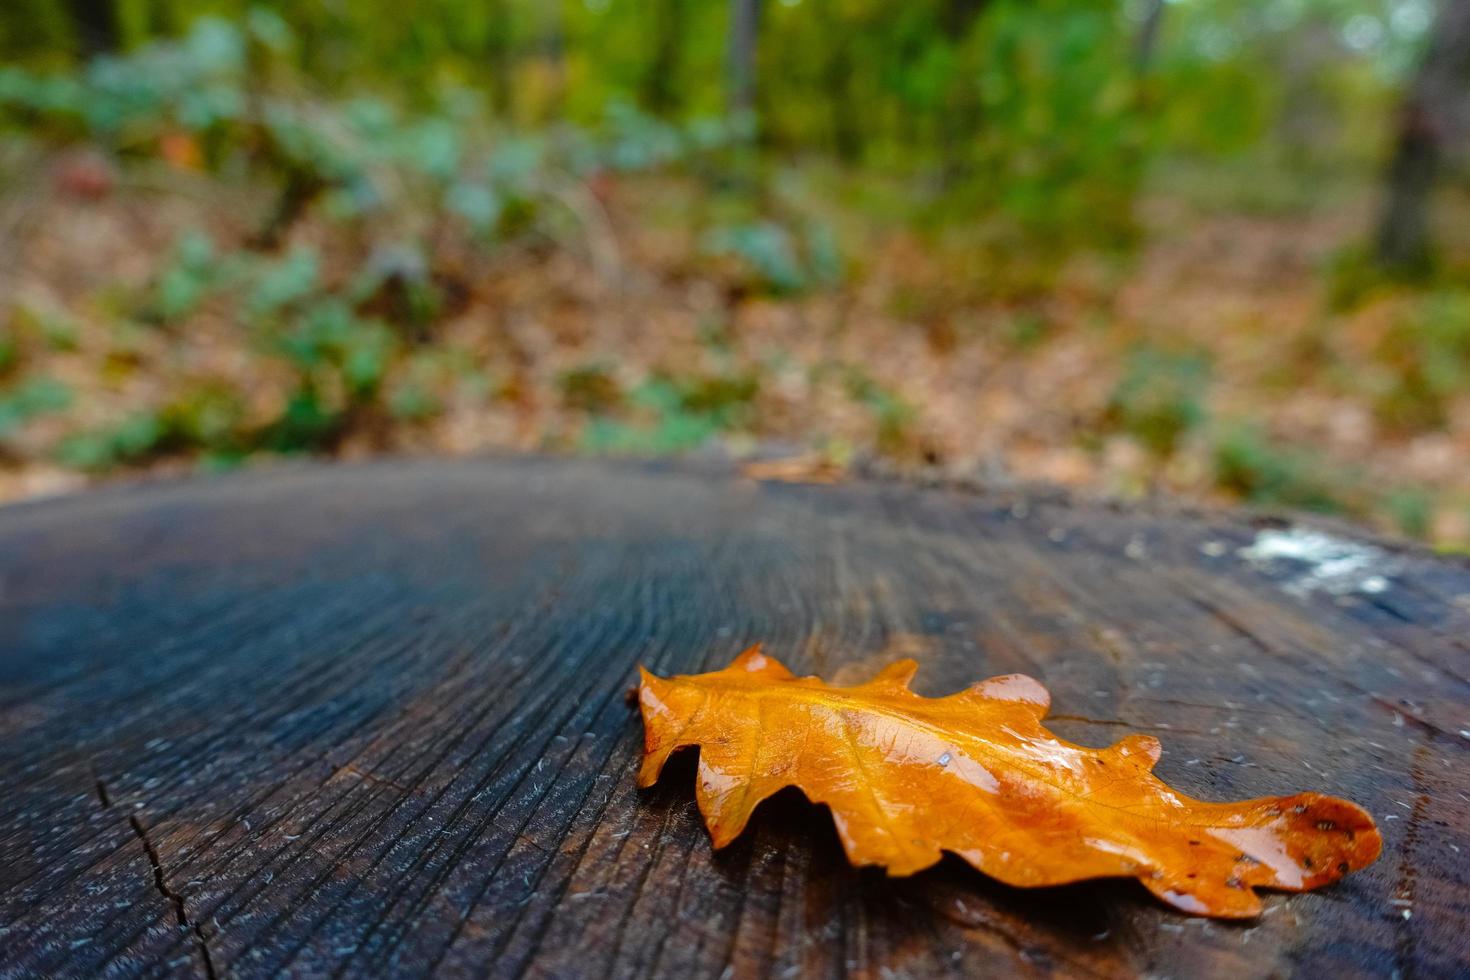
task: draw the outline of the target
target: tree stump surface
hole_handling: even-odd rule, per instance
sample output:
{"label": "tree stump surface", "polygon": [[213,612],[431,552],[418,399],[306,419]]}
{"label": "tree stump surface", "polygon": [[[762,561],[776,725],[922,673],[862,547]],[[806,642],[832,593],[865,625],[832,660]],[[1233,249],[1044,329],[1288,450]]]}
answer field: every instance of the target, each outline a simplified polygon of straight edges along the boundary
{"label": "tree stump surface", "polygon": [[[0,977],[471,975],[569,977],[1296,976],[1465,976],[1470,969],[1470,566],[1350,532],[1239,514],[1109,506],[1047,495],[857,481],[828,487],[755,481],[724,465],[496,458],[476,461],[294,467],[103,492],[0,509]],[[1052,730],[1091,746],[1143,731],[1163,740],[1159,776],[1193,796],[1221,801],[1312,789],[1356,800],[1380,823],[1385,853],[1369,868],[1315,893],[1267,895],[1266,914],[1242,925],[1187,917],[1162,906],[1130,879],[1025,891],[997,884],[954,858],[906,880],[847,866],[827,812],[790,789],[764,804],[736,844],[714,854],[694,803],[691,752],[650,791],[634,787],[642,725],[625,698],[639,662],[662,674],[714,670],[756,639],[795,670],[854,683],[901,655],[920,660],[916,691],[941,695],[993,674],[1028,672],[1052,690]]]}

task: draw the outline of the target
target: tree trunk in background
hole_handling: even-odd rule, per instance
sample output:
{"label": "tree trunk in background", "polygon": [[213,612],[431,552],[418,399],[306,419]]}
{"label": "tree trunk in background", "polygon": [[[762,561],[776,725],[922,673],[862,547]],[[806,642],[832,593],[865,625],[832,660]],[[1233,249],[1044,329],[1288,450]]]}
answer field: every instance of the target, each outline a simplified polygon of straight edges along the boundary
{"label": "tree trunk in background", "polygon": [[971,26],[988,4],[990,0],[947,0],[942,10],[941,18],[945,33],[953,40],[957,42],[963,39]]}
{"label": "tree trunk in background", "polygon": [[[939,125],[941,156],[940,182],[946,186],[957,184],[969,175],[971,161],[969,151],[976,135],[983,125],[981,106],[975,87],[967,78],[957,87],[952,88]],[[941,11],[941,25],[945,34],[958,49],[989,5],[990,0],[947,0]]]}
{"label": "tree trunk in background", "polygon": [[1470,129],[1470,0],[1444,0],[1418,72],[1400,112],[1398,137],[1388,173],[1385,199],[1378,232],[1377,255],[1381,265],[1400,270],[1423,269],[1431,259],[1429,216],[1432,191],[1450,142]]}
{"label": "tree trunk in background", "polygon": [[730,26],[727,51],[728,107],[731,114],[745,114],[754,110],[755,102],[757,39],[762,0],[730,0]]}
{"label": "tree trunk in background", "polygon": [[666,114],[675,109],[678,101],[677,79],[680,57],[684,46],[687,0],[658,0],[654,3],[653,48],[648,69],[642,84],[644,102],[649,110],[658,114]]}
{"label": "tree trunk in background", "polygon": [[506,0],[487,0],[489,26],[485,53],[489,62],[491,106],[499,118],[506,119],[511,116],[513,109],[512,88],[513,66],[513,40],[510,13]]}
{"label": "tree trunk in background", "polygon": [[101,54],[115,52],[119,45],[118,23],[112,0],[68,0],[68,8],[80,53],[88,59]]}
{"label": "tree trunk in background", "polygon": [[850,44],[851,36],[861,30],[859,26],[846,22],[833,0],[814,2],[813,14],[820,19],[822,30],[828,39],[827,48],[819,75],[830,116],[833,146],[839,159],[846,163],[853,163],[861,157],[863,148],[863,132],[852,90],[855,66]]}
{"label": "tree trunk in background", "polygon": [[1378,232],[1377,253],[1380,265],[1394,269],[1405,270],[1423,269],[1430,261],[1429,204],[1439,165],[1441,139],[1431,118],[1413,103],[1404,107],[1393,158],[1388,171],[1387,190]]}
{"label": "tree trunk in background", "polygon": [[1149,0],[1137,35],[1134,52],[1135,68],[1138,75],[1145,75],[1150,68],[1160,32],[1165,4],[1165,0]]}
{"label": "tree trunk in background", "polygon": [[823,75],[831,111],[834,145],[838,158],[846,163],[856,163],[863,155],[863,133],[851,92],[854,69],[853,60],[846,42],[834,39]]}
{"label": "tree trunk in background", "polygon": [[547,94],[547,104],[541,107],[542,118],[547,121],[563,116],[566,91],[566,78],[565,55],[566,45],[564,15],[561,0],[547,0],[544,4],[545,24],[543,36],[543,46],[545,61],[549,74],[550,90]]}

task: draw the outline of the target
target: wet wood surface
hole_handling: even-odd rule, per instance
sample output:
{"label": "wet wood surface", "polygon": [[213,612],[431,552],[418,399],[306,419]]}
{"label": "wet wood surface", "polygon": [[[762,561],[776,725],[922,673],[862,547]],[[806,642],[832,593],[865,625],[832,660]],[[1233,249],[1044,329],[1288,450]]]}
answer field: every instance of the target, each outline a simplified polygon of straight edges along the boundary
{"label": "wet wood surface", "polygon": [[[566,977],[1301,976],[1465,976],[1470,968],[1470,571],[1465,562],[1247,515],[1109,507],[1056,496],[857,481],[828,487],[754,481],[722,466],[494,458],[487,461],[296,467],[0,508],[0,977],[469,975]],[[955,859],[905,880],[847,867],[827,814],[790,789],[762,806],[738,842],[715,855],[694,805],[688,752],[648,791],[635,789],[641,725],[624,698],[639,662],[661,673],[713,670],[755,639],[794,669],[850,683],[901,655],[921,661],[915,690],[936,696],[995,673],[1028,672],[1052,690],[1052,729],[1091,746],[1137,730],[1163,740],[1159,776],[1200,799],[1234,799],[1312,789],[1346,797],[1370,809],[1386,839],[1377,864],[1317,893],[1267,896],[1265,916],[1241,925],[1189,918],[1159,905],[1133,880],[1024,891],[995,884]]]}

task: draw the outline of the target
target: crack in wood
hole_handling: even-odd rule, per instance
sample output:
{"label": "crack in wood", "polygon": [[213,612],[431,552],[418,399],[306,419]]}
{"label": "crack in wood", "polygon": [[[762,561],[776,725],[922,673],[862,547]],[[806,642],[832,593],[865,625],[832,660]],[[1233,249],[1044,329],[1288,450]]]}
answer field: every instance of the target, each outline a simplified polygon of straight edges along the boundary
{"label": "crack in wood", "polygon": [[341,765],[328,777],[327,782],[344,773],[350,774],[368,782],[389,786],[405,794],[413,794],[414,790],[390,778],[379,776],[371,772],[363,770],[349,763]]}
{"label": "crack in wood", "polygon": [[[170,887],[158,851],[148,836],[145,827],[136,815],[129,815],[128,821],[143,847],[152,869],[156,890],[173,906],[179,926],[189,929],[192,933],[200,953],[204,974],[207,980],[216,980],[217,976],[207,938],[200,924],[191,922],[188,916],[183,895]],[[106,799],[104,783],[98,780],[99,795]]]}

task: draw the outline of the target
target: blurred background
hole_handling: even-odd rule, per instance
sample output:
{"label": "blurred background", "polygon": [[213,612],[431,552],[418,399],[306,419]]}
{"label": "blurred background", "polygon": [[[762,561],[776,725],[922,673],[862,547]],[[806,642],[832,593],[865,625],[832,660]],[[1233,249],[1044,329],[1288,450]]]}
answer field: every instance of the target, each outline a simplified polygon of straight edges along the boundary
{"label": "blurred background", "polygon": [[0,46],[0,500],[64,491],[117,474],[223,468],[300,453],[352,458],[387,452],[470,453],[495,448],[607,453],[798,453],[815,474],[864,465],[1057,483],[1125,497],[1162,493],[1338,512],[1454,551],[1470,541],[1470,0],[594,0],[315,0],[5,0]]}

